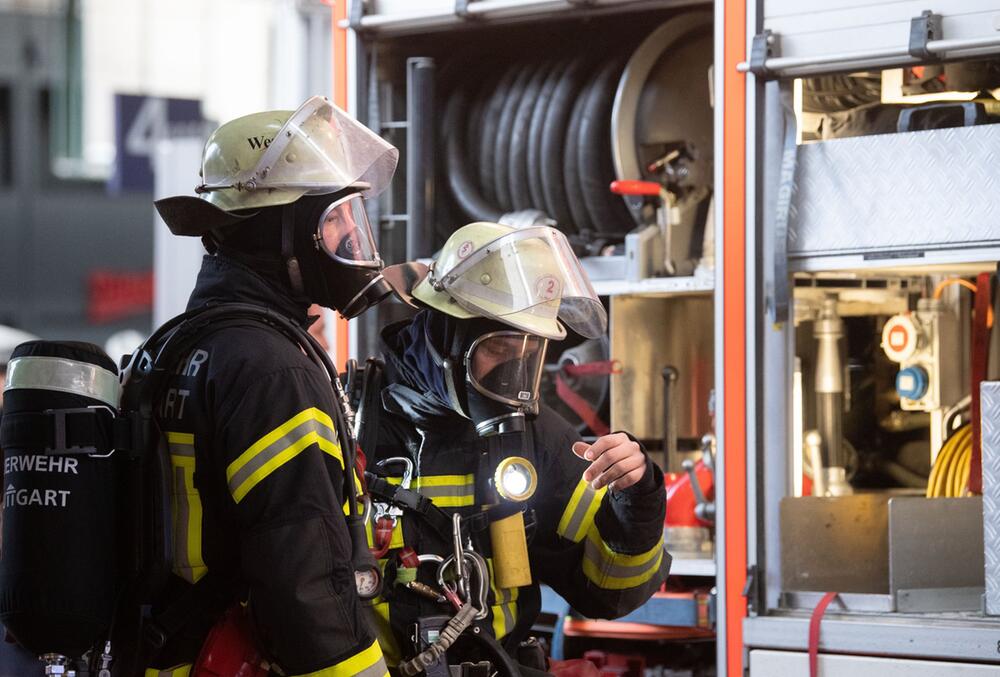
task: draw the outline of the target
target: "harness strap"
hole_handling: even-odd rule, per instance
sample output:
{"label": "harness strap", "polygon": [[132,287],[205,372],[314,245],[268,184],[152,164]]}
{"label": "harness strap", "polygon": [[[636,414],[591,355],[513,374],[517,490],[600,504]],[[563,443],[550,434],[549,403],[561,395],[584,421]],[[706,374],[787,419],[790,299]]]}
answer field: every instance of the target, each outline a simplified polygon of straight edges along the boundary
{"label": "harness strap", "polygon": [[[375,499],[410,511],[422,519],[444,539],[450,543],[452,536],[452,519],[445,511],[433,504],[431,500],[418,492],[403,488],[367,471],[365,475],[370,495]],[[524,509],[523,504],[503,502],[484,510],[462,518],[463,531],[472,534],[488,531],[490,522],[499,520]],[[526,520],[526,528],[532,528],[535,524],[533,511],[527,511]]]}
{"label": "harness strap", "polygon": [[170,638],[174,636],[193,618],[205,615],[217,616],[233,602],[234,585],[215,574],[209,572],[188,588],[162,612],[147,620],[143,625],[143,639],[152,647],[157,650],[163,647]]}
{"label": "harness strap", "polygon": [[9,450],[16,449],[44,450],[44,454],[53,456],[93,454],[106,454],[114,449],[114,415],[104,407],[85,408],[48,409],[43,412],[17,412],[4,415],[0,424],[0,436]]}
{"label": "harness strap", "polygon": [[450,541],[452,532],[452,520],[445,512],[433,504],[431,500],[419,493],[391,483],[372,473],[366,472],[365,477],[371,496],[382,501],[392,504],[415,513],[425,520],[443,538]]}

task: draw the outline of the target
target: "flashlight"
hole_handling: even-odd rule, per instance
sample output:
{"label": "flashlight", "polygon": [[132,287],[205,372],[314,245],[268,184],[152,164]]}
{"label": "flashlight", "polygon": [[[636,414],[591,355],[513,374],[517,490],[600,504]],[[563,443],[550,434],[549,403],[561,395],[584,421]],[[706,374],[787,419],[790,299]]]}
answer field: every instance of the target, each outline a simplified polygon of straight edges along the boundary
{"label": "flashlight", "polygon": [[497,467],[494,476],[494,484],[498,494],[504,499],[511,501],[520,502],[528,500],[534,493],[537,487],[537,473],[531,462],[522,457],[512,456],[503,459]]}

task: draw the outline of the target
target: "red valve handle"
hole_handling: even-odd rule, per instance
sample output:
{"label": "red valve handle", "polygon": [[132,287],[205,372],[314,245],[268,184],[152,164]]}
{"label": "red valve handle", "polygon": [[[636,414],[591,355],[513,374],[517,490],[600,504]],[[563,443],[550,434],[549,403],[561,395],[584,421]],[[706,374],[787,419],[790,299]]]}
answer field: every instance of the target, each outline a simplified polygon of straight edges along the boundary
{"label": "red valve handle", "polygon": [[610,191],[616,194],[624,195],[659,196],[661,189],[661,185],[655,182],[636,180],[615,180],[610,185]]}

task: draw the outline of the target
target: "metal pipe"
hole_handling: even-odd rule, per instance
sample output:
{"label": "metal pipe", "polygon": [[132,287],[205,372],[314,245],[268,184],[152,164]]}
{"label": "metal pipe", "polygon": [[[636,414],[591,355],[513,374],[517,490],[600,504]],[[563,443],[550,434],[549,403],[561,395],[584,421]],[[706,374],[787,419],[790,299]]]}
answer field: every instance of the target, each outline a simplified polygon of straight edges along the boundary
{"label": "metal pipe", "polygon": [[815,430],[809,430],[804,437],[804,444],[809,460],[813,481],[812,496],[821,497],[827,495],[826,476],[823,465],[822,456],[822,436]]}
{"label": "metal pipe", "polygon": [[[363,16],[360,21],[360,27],[364,29],[397,33],[411,33],[463,22],[451,9],[442,11],[402,13]],[[554,12],[563,12],[581,8],[580,3],[572,0],[536,0],[530,3],[523,0],[479,0],[469,3],[467,10],[468,14],[477,18],[491,18],[499,13],[498,18],[518,18]],[[654,0],[595,0],[589,7],[595,9],[626,5],[633,6],[637,9],[652,8],[662,8],[665,3]],[[696,4],[706,4],[697,0],[677,0],[666,5],[679,7]],[[346,28],[350,27],[345,20],[340,26]]]}
{"label": "metal pipe", "polygon": [[429,257],[433,252],[433,226],[435,159],[435,61],[426,57],[407,58],[407,158],[406,175],[408,220],[406,238],[406,255],[408,260]]}
{"label": "metal pipe", "polygon": [[679,377],[679,371],[674,366],[665,366],[662,371],[663,383],[663,420],[664,424],[663,437],[664,464],[667,469],[672,471],[677,460],[677,408],[676,404],[677,396],[677,385]]}
{"label": "metal pipe", "polygon": [[[910,55],[907,46],[869,50],[858,50],[813,56],[791,57],[775,57],[765,60],[764,69],[782,75],[796,75],[802,73],[817,73],[829,71],[844,70],[880,65],[910,65],[922,63],[920,59]],[[941,55],[947,52],[949,57],[978,55],[992,51],[1000,50],[1000,36],[990,36],[977,38],[931,40],[927,44],[927,51]],[[737,65],[738,72],[750,72],[750,63],[744,61]],[[969,54],[963,52],[975,52]]]}
{"label": "metal pipe", "polygon": [[845,467],[842,418],[844,399],[843,366],[840,355],[840,340],[843,335],[843,323],[837,313],[836,298],[829,297],[824,299],[821,311],[814,325],[814,336],[817,341],[815,380],[817,427],[822,438],[824,466],[828,468]]}

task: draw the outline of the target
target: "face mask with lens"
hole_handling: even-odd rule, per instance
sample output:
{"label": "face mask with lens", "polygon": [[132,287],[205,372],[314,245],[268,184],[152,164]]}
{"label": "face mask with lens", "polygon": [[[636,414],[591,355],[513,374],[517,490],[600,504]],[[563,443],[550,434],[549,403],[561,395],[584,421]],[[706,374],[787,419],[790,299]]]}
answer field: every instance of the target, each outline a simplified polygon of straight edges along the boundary
{"label": "face mask with lens", "polygon": [[447,330],[441,352],[433,346],[441,346],[440,336],[436,342],[428,327],[424,342],[434,363],[443,370],[446,398],[452,409],[473,422],[479,435],[485,437],[505,432],[524,431],[524,416],[537,414],[541,379],[548,339],[516,330],[494,330],[497,323],[487,322],[486,332],[482,325],[469,324],[476,321],[457,321],[453,330]]}
{"label": "face mask with lens", "polygon": [[307,227],[300,229],[295,248],[304,292],[312,301],[337,310],[342,316],[349,319],[357,316],[383,299],[391,292],[391,288],[381,275],[382,265],[367,216],[362,195],[356,191],[332,201],[310,197],[302,198],[308,211],[300,217]]}
{"label": "face mask with lens", "polygon": [[471,345],[465,355],[466,392],[470,419],[475,423],[478,434],[484,437],[494,434],[524,429],[525,414],[536,414],[538,410],[539,389],[548,339],[518,331],[497,331],[481,335]]}

